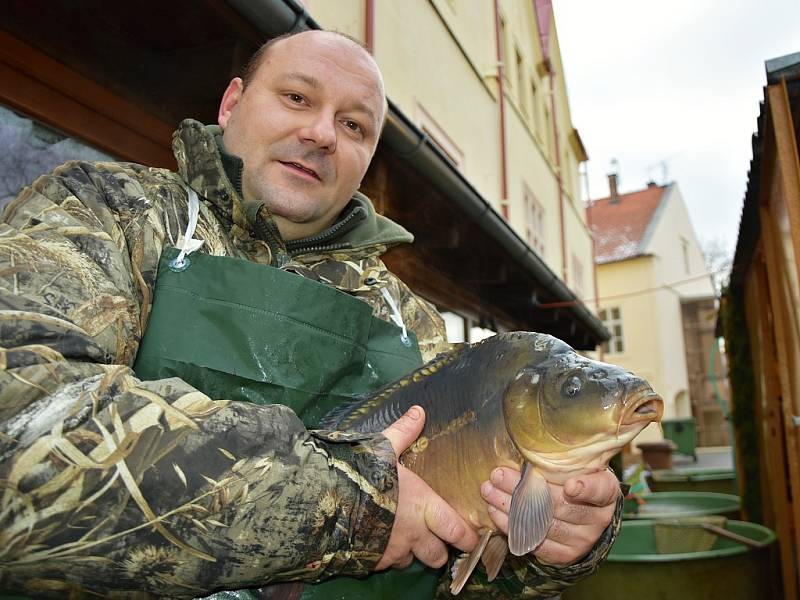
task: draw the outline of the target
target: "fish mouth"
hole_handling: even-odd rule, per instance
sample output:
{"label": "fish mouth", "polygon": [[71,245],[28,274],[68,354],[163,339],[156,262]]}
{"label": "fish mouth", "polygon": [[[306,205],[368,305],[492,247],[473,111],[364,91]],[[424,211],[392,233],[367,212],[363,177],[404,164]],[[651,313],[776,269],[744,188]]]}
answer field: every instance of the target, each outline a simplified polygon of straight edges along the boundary
{"label": "fish mouth", "polygon": [[620,421],[620,427],[628,426],[643,422],[647,423],[661,420],[663,415],[664,405],[662,397],[653,391],[649,385],[644,383],[629,394],[622,417]]}

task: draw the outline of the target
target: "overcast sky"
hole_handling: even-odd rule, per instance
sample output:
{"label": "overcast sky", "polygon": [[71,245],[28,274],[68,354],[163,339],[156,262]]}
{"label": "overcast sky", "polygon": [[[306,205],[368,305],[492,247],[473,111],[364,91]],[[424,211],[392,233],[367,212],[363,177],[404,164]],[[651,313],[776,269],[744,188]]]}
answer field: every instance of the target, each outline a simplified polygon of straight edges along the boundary
{"label": "overcast sky", "polygon": [[665,160],[668,180],[678,182],[701,244],[716,239],[734,248],[752,151],[751,142],[766,81],[764,61],[800,51],[800,0],[554,0],[554,8],[574,127],[578,129],[589,156],[589,191],[593,198],[608,196],[607,177],[613,157],[619,161],[621,192],[639,190],[651,179],[663,184]]}

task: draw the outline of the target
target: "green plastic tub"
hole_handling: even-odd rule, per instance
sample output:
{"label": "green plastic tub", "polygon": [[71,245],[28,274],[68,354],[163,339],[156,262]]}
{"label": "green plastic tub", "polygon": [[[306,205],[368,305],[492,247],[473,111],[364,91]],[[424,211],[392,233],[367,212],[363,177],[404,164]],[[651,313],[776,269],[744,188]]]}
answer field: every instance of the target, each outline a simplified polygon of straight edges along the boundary
{"label": "green plastic tub", "polygon": [[654,492],[680,491],[697,492],[710,492],[736,495],[738,491],[736,484],[734,471],[730,469],[707,469],[678,468],[663,470],[654,470],[647,480],[650,490]]}
{"label": "green plastic tub", "polygon": [[721,515],[731,519],[738,519],[740,515],[741,502],[739,497],[734,495],[709,492],[656,492],[639,495],[645,504],[638,505],[626,501],[626,510],[623,515],[623,519],[662,519],[711,515]]}
{"label": "green plastic tub", "polygon": [[580,582],[563,593],[564,600],[628,599],[635,600],[723,600],[757,600],[775,597],[775,583],[772,578],[769,564],[771,550],[776,537],[771,530],[761,525],[742,521],[728,521],[726,529],[765,544],[764,548],[754,549],[728,539],[717,537],[711,550],[676,554],[659,554],[656,549],[653,521],[649,520],[624,521],[619,535],[606,562],[601,565],[596,574]]}

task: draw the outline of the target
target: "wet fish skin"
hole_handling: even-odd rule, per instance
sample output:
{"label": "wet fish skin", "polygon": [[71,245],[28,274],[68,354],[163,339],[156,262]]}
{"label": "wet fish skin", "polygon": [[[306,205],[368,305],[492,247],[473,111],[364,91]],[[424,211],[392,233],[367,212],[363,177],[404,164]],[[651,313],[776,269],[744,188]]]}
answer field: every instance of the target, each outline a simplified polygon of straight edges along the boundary
{"label": "wet fish skin", "polygon": [[401,463],[419,475],[478,531],[489,537],[497,533],[480,492],[480,485],[498,465],[525,471],[514,495],[509,522],[510,546],[515,555],[525,553],[542,540],[552,519],[552,506],[546,481],[563,484],[569,477],[606,468],[609,458],[651,422],[660,419],[664,403],[643,380],[614,365],[594,361],[577,354],[569,345],[551,336],[532,332],[512,332],[494,336],[477,344],[465,345],[438,357],[402,379],[331,414],[325,426],[375,432],[383,430],[415,403],[426,409],[426,424],[418,440],[400,457]]}

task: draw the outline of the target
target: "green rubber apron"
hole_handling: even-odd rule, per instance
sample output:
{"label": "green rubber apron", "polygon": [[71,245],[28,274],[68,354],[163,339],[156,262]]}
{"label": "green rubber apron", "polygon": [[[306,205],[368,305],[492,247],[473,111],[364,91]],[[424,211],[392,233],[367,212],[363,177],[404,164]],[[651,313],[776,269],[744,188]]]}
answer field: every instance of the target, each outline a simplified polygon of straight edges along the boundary
{"label": "green rubber apron", "polygon": [[[167,247],[161,256],[150,318],[133,367],[140,378],[150,380],[177,376],[212,398],[267,404],[279,403],[290,407],[310,429],[318,425],[320,418],[343,401],[378,388],[422,364],[415,337],[399,327],[372,316],[371,306],[338,290],[279,269],[234,258],[191,253],[203,243],[192,238],[200,207],[195,190],[188,189],[190,215],[182,250]],[[304,587],[302,598],[386,599],[433,598],[439,574],[417,562],[407,569],[376,573],[364,579],[341,577]],[[247,592],[221,593],[213,596],[247,598]],[[390,298],[397,324],[402,325],[395,303]]]}

